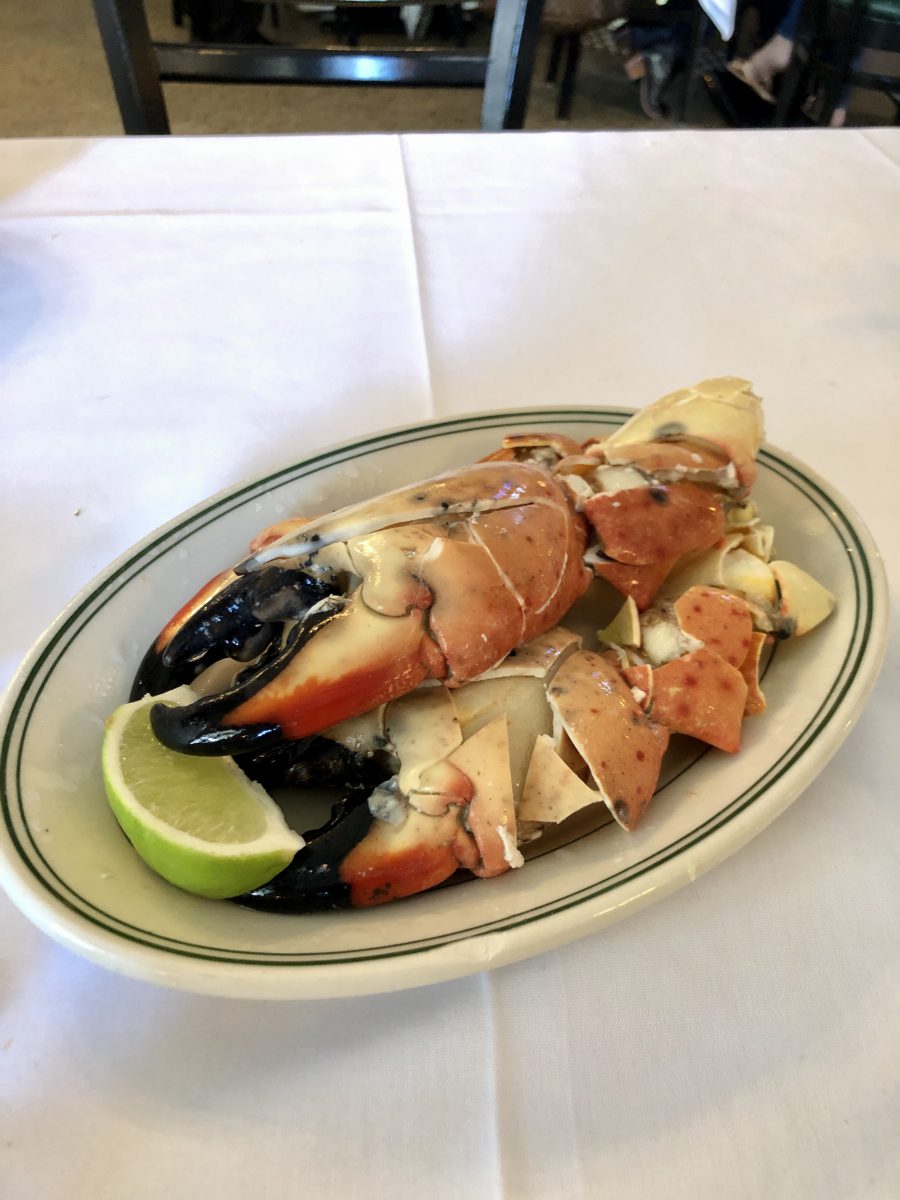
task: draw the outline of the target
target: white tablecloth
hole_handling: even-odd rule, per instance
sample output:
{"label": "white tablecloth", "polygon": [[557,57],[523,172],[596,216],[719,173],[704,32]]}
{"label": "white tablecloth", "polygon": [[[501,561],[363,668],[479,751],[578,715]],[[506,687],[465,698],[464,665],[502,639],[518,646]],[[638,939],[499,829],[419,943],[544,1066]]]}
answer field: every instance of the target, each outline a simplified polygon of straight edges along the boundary
{"label": "white tablecloth", "polygon": [[[895,592],[900,588],[896,493],[900,414],[900,130],[25,142],[0,145],[0,563],[0,684],[47,622],[96,571],[155,526],[222,487],[335,440],[438,414],[545,402],[641,405],[674,387],[722,372],[751,377],[766,400],[769,438],[813,464],[857,505],[881,545]],[[193,997],[118,978],[57,948],[0,896],[0,1191],[8,1200],[203,1197],[565,1198],[884,1197],[900,1195],[900,944],[898,668],[897,640],[863,719],[814,786],[765,833],[698,883],[593,937],[516,966],[442,986],[354,1001],[267,1004]]]}

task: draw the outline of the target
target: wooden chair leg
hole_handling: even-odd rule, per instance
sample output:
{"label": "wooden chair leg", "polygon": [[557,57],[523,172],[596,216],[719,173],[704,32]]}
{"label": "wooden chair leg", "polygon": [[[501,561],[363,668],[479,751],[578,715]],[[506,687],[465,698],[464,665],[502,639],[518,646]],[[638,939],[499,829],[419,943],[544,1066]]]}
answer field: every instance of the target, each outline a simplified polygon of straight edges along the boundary
{"label": "wooden chair leg", "polygon": [[143,135],[168,134],[170,129],[158,72],[155,53],[142,3],[129,3],[124,0],[93,0],[96,17],[125,133]]}
{"label": "wooden chair leg", "polygon": [[689,45],[684,68],[684,82],[678,118],[680,124],[686,123],[697,85],[699,74],[698,68],[700,55],[711,24],[709,16],[696,3],[692,18],[689,39]]}
{"label": "wooden chair leg", "polygon": [[556,83],[565,43],[565,35],[561,34],[557,34],[553,36],[548,64],[546,78],[546,82],[550,84]]}
{"label": "wooden chair leg", "polygon": [[577,32],[566,34],[566,56],[562,80],[560,86],[557,107],[557,119],[566,120],[570,118],[573,104],[575,83],[581,55],[581,34]]}
{"label": "wooden chair leg", "polygon": [[543,0],[497,0],[491,36],[490,50],[482,106],[482,130],[487,131],[521,129],[524,123],[539,37]]}
{"label": "wooden chair leg", "polygon": [[460,3],[455,3],[450,6],[449,12],[450,24],[454,43],[457,48],[465,48],[468,41],[468,30],[465,21],[462,7]]}
{"label": "wooden chair leg", "polygon": [[796,44],[787,70],[782,76],[772,122],[773,127],[786,127],[796,107],[801,86],[808,75],[808,67],[804,50]]}

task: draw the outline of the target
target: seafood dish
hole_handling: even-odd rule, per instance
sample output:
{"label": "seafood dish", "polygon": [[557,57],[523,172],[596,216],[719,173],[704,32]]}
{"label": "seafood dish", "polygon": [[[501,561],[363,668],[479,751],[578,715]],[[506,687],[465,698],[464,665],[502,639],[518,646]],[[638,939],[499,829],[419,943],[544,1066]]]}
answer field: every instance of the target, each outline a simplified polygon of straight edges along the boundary
{"label": "seafood dish", "polygon": [[[628,832],[638,827],[651,801],[671,738],[684,735],[729,755],[739,751],[744,720],[761,718],[767,706],[759,679],[768,644],[814,630],[833,610],[835,598],[799,565],[774,557],[776,533],[752,500],[757,455],[764,435],[761,403],[746,380],[717,377],[677,391],[639,411],[612,434],[579,443],[559,433],[512,434],[482,460],[327,514],[293,516],[259,533],[240,561],[205,584],[165,625],[142,659],[132,686],[132,701],[189,685],[197,696],[187,704],[156,703],[150,713],[156,738],[179,754],[229,756],[265,788],[337,788],[339,797],[326,824],[303,833],[304,846],[275,878],[235,900],[249,907],[288,913],[376,905],[427,891],[461,872],[487,879],[523,867],[529,843],[593,804]],[[566,619],[600,588],[615,590],[618,611],[588,638]]]}

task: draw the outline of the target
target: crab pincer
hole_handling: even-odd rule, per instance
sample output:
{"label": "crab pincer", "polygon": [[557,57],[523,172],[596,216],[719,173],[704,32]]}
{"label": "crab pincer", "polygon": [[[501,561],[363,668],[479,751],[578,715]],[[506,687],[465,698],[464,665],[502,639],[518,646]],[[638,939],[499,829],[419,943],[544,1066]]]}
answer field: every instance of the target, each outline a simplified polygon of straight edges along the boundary
{"label": "crab pincer", "polygon": [[[236,657],[255,637],[266,641],[265,650],[226,688],[184,708],[153,709],[154,731],[167,746],[189,753],[240,753],[265,743],[302,739],[408,692],[429,677],[456,686],[492,667],[522,642],[551,627],[585,590],[590,578],[582,560],[587,530],[557,481],[537,466],[494,461],[451,472],[306,522],[262,546],[170,622],[149,652],[170,670],[202,668],[217,657]],[[220,615],[221,610],[247,631],[243,641]],[[142,668],[135,686],[145,687],[153,672]]]}
{"label": "crab pincer", "polygon": [[331,594],[328,584],[297,569],[271,566],[248,581],[229,569],[214,577],[172,617],[146,652],[133,681],[130,698],[134,701],[192,681],[209,666],[225,657],[241,663],[257,660],[266,653],[274,657],[284,623],[301,619],[316,604]]}

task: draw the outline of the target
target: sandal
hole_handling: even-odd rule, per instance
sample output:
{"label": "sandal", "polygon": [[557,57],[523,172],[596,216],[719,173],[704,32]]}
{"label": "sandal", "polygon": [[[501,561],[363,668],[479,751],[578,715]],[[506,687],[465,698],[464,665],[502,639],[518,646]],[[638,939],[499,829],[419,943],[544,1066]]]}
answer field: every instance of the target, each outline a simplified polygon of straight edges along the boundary
{"label": "sandal", "polygon": [[764,101],[771,104],[775,104],[776,100],[775,96],[766,84],[758,80],[753,73],[749,60],[736,59],[727,64],[727,69],[730,74],[748,86]]}

